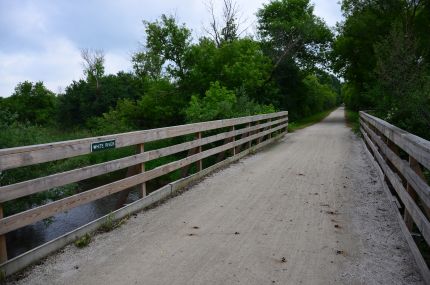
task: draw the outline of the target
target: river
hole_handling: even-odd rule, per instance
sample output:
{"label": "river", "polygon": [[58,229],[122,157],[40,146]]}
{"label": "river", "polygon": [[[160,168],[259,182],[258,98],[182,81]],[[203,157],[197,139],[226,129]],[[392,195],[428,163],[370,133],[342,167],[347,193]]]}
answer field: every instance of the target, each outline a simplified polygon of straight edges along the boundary
{"label": "river", "polygon": [[[28,226],[16,230],[6,234],[8,257],[10,259],[58,237],[109,213],[115,209],[117,199],[117,195],[116,194],[79,206],[68,211],[54,216],[51,222],[40,221]],[[131,191],[127,201],[129,203],[137,200],[138,196],[135,191]]]}

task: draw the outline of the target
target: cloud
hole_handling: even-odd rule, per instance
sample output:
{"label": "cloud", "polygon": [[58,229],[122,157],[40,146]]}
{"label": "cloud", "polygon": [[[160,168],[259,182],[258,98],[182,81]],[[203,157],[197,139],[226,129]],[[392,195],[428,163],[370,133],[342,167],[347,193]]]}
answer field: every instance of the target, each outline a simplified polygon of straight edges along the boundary
{"label": "cloud", "polygon": [[4,97],[11,95],[13,89],[17,83],[22,82],[26,80],[31,81],[43,81],[47,87],[55,92],[61,86],[66,86],[74,79],[78,79],[81,73],[80,58],[80,52],[71,42],[66,39],[58,38],[41,44],[43,45],[42,50],[11,53],[0,52],[0,95]]}

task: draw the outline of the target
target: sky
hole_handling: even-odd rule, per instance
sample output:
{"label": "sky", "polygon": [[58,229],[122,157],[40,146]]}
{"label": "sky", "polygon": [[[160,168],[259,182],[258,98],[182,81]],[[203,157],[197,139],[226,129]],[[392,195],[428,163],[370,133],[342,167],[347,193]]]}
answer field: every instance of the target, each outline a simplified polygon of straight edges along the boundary
{"label": "sky", "polygon": [[[105,55],[105,70],[107,74],[122,71],[131,71],[131,55],[139,50],[144,40],[144,28],[141,20],[154,21],[163,14],[174,15],[177,20],[192,30],[192,35],[195,40],[204,34],[204,27],[209,23],[206,0],[75,0],[0,0],[0,97],[8,97],[12,94],[16,85],[26,80],[34,82],[41,81],[53,92],[59,93],[74,80],[83,79],[82,62],[80,51],[85,48],[103,50]],[[315,6],[315,14],[324,19],[329,26],[333,27],[342,17],[338,0],[311,0]],[[251,34],[255,26],[255,12],[270,0],[236,0],[243,19]],[[216,9],[222,7],[222,0],[212,0]]]}

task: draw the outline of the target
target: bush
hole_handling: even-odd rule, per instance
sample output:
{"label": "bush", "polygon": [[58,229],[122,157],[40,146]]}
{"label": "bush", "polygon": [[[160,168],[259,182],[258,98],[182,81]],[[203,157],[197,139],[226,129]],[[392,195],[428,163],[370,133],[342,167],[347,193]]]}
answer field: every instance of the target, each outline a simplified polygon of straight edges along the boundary
{"label": "bush", "polygon": [[209,90],[207,90],[204,97],[200,98],[196,96],[192,96],[189,107],[185,111],[188,122],[194,122],[205,121],[244,116],[257,114],[274,112],[275,108],[271,105],[264,105],[258,104],[248,98],[245,93],[244,89],[240,89],[236,92],[240,95],[236,97],[236,93],[224,87],[223,88],[217,80],[215,83],[211,83]]}

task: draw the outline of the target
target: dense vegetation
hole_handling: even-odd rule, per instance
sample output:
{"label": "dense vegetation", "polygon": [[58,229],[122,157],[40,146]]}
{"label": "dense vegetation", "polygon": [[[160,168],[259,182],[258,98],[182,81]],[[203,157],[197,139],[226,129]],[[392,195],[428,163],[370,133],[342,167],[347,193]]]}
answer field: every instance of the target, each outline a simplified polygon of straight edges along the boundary
{"label": "dense vegetation", "polygon": [[[257,13],[258,24],[256,35],[241,36],[237,15],[239,11],[232,1],[225,0],[223,17],[213,17],[208,29],[208,35],[194,40],[187,26],[179,23],[171,16],[163,15],[154,22],[143,21],[146,41],[141,50],[132,55],[133,71],[105,75],[103,51],[83,50],[84,76],[81,80],[71,82],[62,93],[56,94],[46,88],[42,82],[20,82],[10,97],[0,99],[0,148],[10,147],[159,127],[284,110],[289,110],[291,122],[330,109],[340,103],[341,82],[327,71],[328,57],[334,34],[321,19],[315,16],[309,0],[275,0],[263,6]],[[4,185],[48,174],[131,154],[135,150],[128,148],[107,153],[94,154],[58,162],[3,172],[0,176],[0,183]],[[36,195],[7,204],[5,209],[8,214],[78,191],[85,191],[85,185],[73,184]],[[87,182],[92,185],[97,184],[93,181]]]}
{"label": "dense vegetation", "polygon": [[356,111],[365,109],[374,111],[376,115],[400,127],[430,140],[430,0],[392,0],[388,1],[374,0],[344,0],[341,5],[345,20],[337,26],[338,35],[333,43],[332,60],[334,70],[346,80],[342,89],[346,105],[351,109]]}

